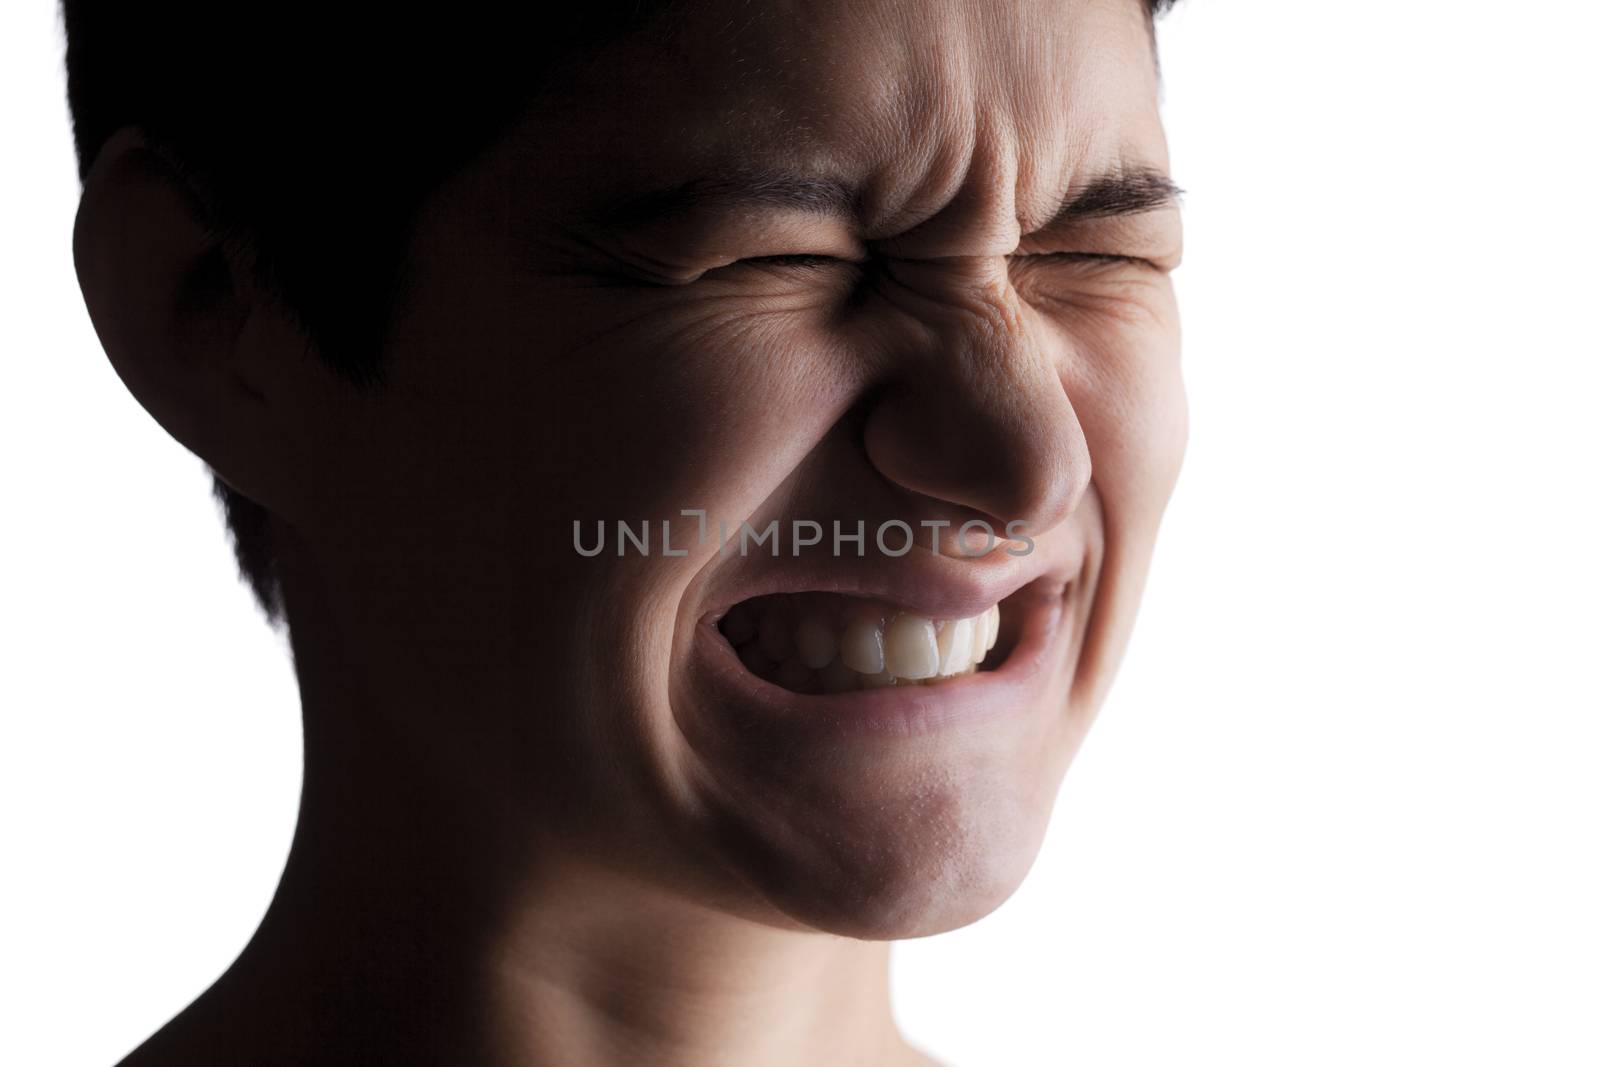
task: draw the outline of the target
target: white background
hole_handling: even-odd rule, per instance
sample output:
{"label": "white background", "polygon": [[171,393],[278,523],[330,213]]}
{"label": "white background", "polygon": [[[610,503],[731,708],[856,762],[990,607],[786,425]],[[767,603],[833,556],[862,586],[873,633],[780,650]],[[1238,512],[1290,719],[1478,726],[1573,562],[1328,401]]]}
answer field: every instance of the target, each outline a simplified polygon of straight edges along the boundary
{"label": "white background", "polygon": [[[1595,460],[1600,457],[1600,347],[1596,341],[1596,13],[1592,4],[1184,1],[1162,30],[1174,175],[1187,189],[1188,261],[1179,274],[1193,415],[1192,447],[1123,676],[1063,790],[1049,839],[1031,879],[1008,905],[976,926],[898,950],[897,1007],[909,1035],[960,1067],[1011,1065],[1600,1064],[1600,656]],[[101,356],[76,288],[68,242],[77,192],[52,5],[35,0],[0,13],[0,83],[5,163],[0,175],[0,447],[5,503],[0,529],[0,897],[0,1064],[111,1064],[207,985],[243,945],[269,899],[291,836],[299,776],[296,697],[286,656],[238,583],[202,469],[135,406]]]}

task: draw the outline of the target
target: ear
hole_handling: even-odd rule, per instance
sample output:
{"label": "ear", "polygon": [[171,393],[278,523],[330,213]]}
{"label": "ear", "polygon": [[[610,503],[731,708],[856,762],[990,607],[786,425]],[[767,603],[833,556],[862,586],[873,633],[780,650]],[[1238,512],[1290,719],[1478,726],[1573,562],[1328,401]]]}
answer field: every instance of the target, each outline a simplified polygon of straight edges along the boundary
{"label": "ear", "polygon": [[285,491],[299,480],[282,466],[301,451],[283,439],[289,398],[281,368],[303,364],[304,341],[256,291],[245,272],[218,238],[194,189],[131,125],[116,132],[104,144],[86,175],[72,239],[75,266],[91,320],[114,369],[133,395],[164,429],[237,490],[282,515]]}

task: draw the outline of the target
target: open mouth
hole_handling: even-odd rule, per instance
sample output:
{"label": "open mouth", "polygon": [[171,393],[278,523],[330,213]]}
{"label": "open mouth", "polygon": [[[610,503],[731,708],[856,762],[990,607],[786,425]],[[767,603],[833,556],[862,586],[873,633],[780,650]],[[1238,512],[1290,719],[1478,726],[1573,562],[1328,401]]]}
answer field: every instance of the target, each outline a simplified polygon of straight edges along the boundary
{"label": "open mouth", "polygon": [[736,604],[719,620],[718,629],[735,650],[743,667],[763,680],[795,693],[832,694],[897,686],[934,685],[1000,666],[1016,642],[1015,628],[1000,602],[971,617],[938,619],[902,610],[886,602],[834,593],[810,592],[763,595]]}

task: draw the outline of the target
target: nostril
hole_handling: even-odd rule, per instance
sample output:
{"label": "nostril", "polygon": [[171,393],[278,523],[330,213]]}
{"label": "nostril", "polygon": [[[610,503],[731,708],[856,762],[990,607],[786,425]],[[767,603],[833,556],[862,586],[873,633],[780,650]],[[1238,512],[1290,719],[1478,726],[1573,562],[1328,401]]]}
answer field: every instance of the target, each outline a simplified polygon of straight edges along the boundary
{"label": "nostril", "polygon": [[1090,459],[1086,437],[1061,374],[1048,352],[1033,342],[1027,329],[952,328],[930,323],[925,337],[892,354],[901,369],[861,407],[861,442],[871,465],[888,481],[916,494],[986,517],[997,530],[1017,520],[1039,533],[1057,525],[1075,510],[1090,481]]}
{"label": "nostril", "polygon": [[1090,481],[1090,460],[1081,427],[1063,393],[1058,404],[1029,413],[984,411],[977,402],[962,398],[891,397],[868,414],[862,437],[870,463],[890,482],[915,493],[966,510],[998,531],[1017,521],[1036,534],[1057,525],[1075,510]]}

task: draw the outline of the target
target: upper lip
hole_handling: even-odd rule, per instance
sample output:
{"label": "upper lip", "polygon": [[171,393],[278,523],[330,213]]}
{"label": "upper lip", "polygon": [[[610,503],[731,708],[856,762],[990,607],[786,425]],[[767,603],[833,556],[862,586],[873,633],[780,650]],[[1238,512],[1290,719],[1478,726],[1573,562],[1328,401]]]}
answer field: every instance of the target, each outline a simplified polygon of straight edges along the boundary
{"label": "upper lip", "polygon": [[939,555],[919,546],[902,557],[748,557],[710,607],[709,615],[717,617],[737,603],[759,596],[782,593],[828,592],[881,600],[905,611],[936,619],[972,617],[1042,578],[1063,588],[1076,577],[1080,562],[1048,547],[1041,538],[1028,556],[1010,556],[1001,548],[982,558]]}

